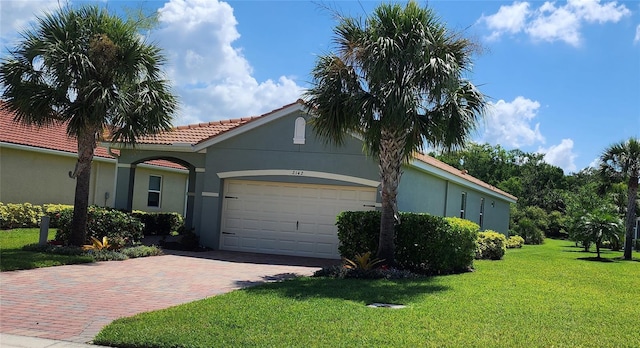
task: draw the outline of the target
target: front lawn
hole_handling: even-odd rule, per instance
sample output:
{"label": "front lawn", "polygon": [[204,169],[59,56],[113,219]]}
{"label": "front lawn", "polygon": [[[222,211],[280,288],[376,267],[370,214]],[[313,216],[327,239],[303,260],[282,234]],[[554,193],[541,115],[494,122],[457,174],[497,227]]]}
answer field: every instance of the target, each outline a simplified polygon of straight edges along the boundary
{"label": "front lawn", "polygon": [[[476,272],[457,275],[403,281],[304,278],[254,287],[159,311],[146,313],[117,320],[102,330],[93,343],[125,347],[223,347],[227,346],[292,347],[377,347],[381,346],[488,347],[640,347],[640,335],[637,328],[639,318],[640,262],[616,260],[622,253],[607,252],[602,255],[610,262],[588,261],[594,254],[584,253],[567,241],[547,240],[544,245],[509,250],[503,261],[475,261]],[[405,309],[369,308],[365,305],[375,302],[405,304]]]}
{"label": "front lawn", "polygon": [[[84,263],[89,263],[94,261],[92,257],[79,255],[62,255],[42,252],[26,251],[22,250],[22,246],[39,242],[39,228],[25,228],[23,229],[0,230],[0,271],[8,271],[24,269],[29,269],[62,265]],[[55,229],[50,229],[48,239],[53,239],[55,236]]]}

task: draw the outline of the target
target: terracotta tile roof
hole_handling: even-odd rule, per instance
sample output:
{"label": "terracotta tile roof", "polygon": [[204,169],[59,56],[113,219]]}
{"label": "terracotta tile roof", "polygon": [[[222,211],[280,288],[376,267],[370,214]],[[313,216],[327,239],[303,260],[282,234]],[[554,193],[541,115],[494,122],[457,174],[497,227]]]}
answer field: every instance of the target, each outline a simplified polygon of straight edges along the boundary
{"label": "terracotta tile roof", "polygon": [[256,120],[267,116],[298,103],[302,103],[302,99],[289,104],[261,115],[227,120],[214,121],[206,123],[201,123],[175,127],[168,131],[152,136],[146,136],[137,139],[137,143],[142,144],[167,145],[178,144],[176,143],[195,145],[201,143],[239,127]]}
{"label": "terracotta tile roof", "polygon": [[[77,142],[75,138],[69,138],[66,133],[66,124],[61,123],[45,127],[40,127],[25,125],[14,121],[14,114],[5,107],[5,103],[0,101],[0,142],[15,144],[76,154],[77,152]],[[184,169],[183,167],[170,161],[160,160],[152,160],[144,163],[165,167],[180,169]],[[94,156],[104,158],[113,159],[105,147],[98,146],[94,152]],[[119,154],[119,150],[113,150],[114,154]]]}
{"label": "terracotta tile roof", "polygon": [[510,198],[514,200],[518,198],[502,190],[470,175],[466,171],[462,171],[456,168],[425,154],[419,153],[415,153],[414,158],[436,168],[440,169],[477,185],[483,187],[492,191]]}
{"label": "terracotta tile roof", "polygon": [[[0,142],[5,142],[74,153],[76,153],[77,145],[75,139],[71,139],[66,136],[65,125],[61,124],[45,128],[39,128],[21,125],[13,121],[13,114],[3,109],[0,101]],[[236,128],[304,101],[299,100],[292,103],[271,111],[262,115],[236,119],[216,121],[175,127],[169,131],[153,136],[142,137],[136,141],[140,144],[169,145],[179,143],[195,145],[230,131]],[[431,166],[437,168],[474,184],[510,198],[517,201],[516,197],[451,166],[432,157],[421,153],[415,153],[414,158]],[[153,160],[145,163],[168,167],[184,169],[184,168],[172,162],[161,160]],[[112,158],[104,147],[98,147],[95,153],[97,157]],[[112,151],[119,154],[118,150]]]}

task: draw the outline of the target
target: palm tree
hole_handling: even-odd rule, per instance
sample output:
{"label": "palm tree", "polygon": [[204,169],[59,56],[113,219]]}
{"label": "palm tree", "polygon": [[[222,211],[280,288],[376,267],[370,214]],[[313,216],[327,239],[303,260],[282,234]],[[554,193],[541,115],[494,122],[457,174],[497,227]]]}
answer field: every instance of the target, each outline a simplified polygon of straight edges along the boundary
{"label": "palm tree", "polygon": [[612,241],[619,238],[618,234],[622,229],[622,224],[621,219],[607,211],[600,209],[587,214],[581,218],[580,228],[581,230],[580,234],[586,239],[594,242],[596,246],[597,256],[598,260],[600,257],[600,249],[603,241],[608,240]]}
{"label": "palm tree", "polygon": [[627,140],[612,145],[605,150],[601,157],[600,174],[607,178],[611,178],[615,180],[627,180],[628,193],[627,198],[627,206],[625,218],[626,236],[625,235],[624,260],[631,260],[632,256],[632,249],[633,235],[636,217],[636,204],[640,171],[640,140],[636,138],[631,138]]}
{"label": "palm tree", "polygon": [[471,68],[470,56],[475,46],[468,40],[448,30],[431,9],[419,7],[415,2],[408,2],[404,8],[400,5],[382,4],[363,22],[359,19],[341,17],[339,23],[334,30],[337,53],[330,53],[319,57],[312,71],[313,85],[306,93],[308,107],[317,117],[313,120],[314,130],[329,142],[341,145],[347,135],[355,134],[362,138],[368,153],[378,158],[382,192],[382,213],[377,257],[394,264],[394,223],[399,222],[397,211],[397,189],[400,181],[402,164],[410,159],[415,151],[423,150],[425,146],[454,148],[463,144],[484,110],[486,102],[483,95],[462,75]]}
{"label": "palm tree", "polygon": [[144,42],[138,32],[137,24],[111,15],[107,11],[94,6],[76,9],[62,8],[55,13],[38,17],[34,28],[23,33],[23,39],[11,53],[10,57],[0,61],[0,76],[6,108],[15,113],[15,121],[43,127],[60,123],[66,124],[68,136],[76,138],[78,145],[78,158],[75,170],[69,175],[76,179],[71,245],[81,245],[85,243],[91,164],[97,143],[107,130],[111,131],[113,140],[134,143],[137,136],[152,134],[170,128],[172,115],[177,106],[177,99],[171,92],[167,81],[163,80],[160,68],[165,60],[158,47]]}

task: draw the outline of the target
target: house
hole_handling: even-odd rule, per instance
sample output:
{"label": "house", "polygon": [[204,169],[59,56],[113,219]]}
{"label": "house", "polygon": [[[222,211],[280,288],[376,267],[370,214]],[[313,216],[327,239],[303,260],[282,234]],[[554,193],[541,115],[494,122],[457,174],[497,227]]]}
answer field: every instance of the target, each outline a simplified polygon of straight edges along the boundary
{"label": "house", "polygon": [[[74,204],[75,179],[70,178],[68,173],[74,170],[77,159],[77,141],[66,136],[66,125],[60,124],[44,128],[23,125],[13,121],[14,115],[0,104],[0,202],[6,203],[59,204]],[[131,208],[151,212],[173,212],[184,213],[188,171],[183,167],[172,162],[158,160],[140,164],[136,175]],[[89,204],[109,207],[113,206],[115,178],[118,152],[99,146],[95,151],[91,176]]]}
{"label": "house", "polygon": [[[135,148],[120,144],[110,144],[119,148],[115,197],[115,208],[130,209],[134,194],[139,163],[160,159],[175,162],[188,169],[188,192],[185,221],[200,237],[201,244],[215,249],[328,258],[339,258],[335,223],[336,215],[345,210],[372,210],[381,205],[378,166],[374,159],[363,154],[363,143],[355,137],[351,137],[340,147],[330,145],[317,137],[309,123],[310,117],[301,100],[260,116],[182,126],[156,136],[139,138]],[[423,212],[444,216],[458,216],[477,222],[484,228],[507,233],[509,220],[509,204],[517,202],[515,197],[431,157],[419,154],[403,168],[404,173],[399,189],[398,204],[400,211]]]}

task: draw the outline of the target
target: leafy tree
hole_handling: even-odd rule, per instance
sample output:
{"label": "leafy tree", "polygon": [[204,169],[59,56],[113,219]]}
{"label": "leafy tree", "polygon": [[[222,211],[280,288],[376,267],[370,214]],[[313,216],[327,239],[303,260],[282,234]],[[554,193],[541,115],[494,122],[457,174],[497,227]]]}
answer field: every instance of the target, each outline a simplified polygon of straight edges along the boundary
{"label": "leafy tree", "polygon": [[39,17],[33,29],[24,32],[22,40],[0,64],[0,82],[4,91],[5,107],[17,115],[14,121],[40,126],[45,126],[62,123],[66,124],[68,136],[76,138],[78,145],[78,160],[74,171],[70,174],[76,181],[71,244],[81,245],[85,242],[91,166],[95,148],[106,130],[110,130],[114,141],[134,143],[137,136],[152,134],[170,128],[171,116],[177,105],[176,97],[171,94],[168,82],[162,78],[160,68],[165,60],[158,47],[145,42],[138,33],[138,22],[126,21],[95,6],[88,6],[77,9],[62,8],[56,12]]}
{"label": "leafy tree", "polygon": [[523,207],[534,205],[540,207],[548,213],[555,211],[564,212],[565,208],[564,199],[560,191],[568,187],[562,169],[544,162],[544,155],[536,153],[526,153],[516,149],[507,151],[499,145],[492,146],[488,144],[469,144],[463,150],[434,155],[440,160],[461,170],[467,170],[469,174],[518,197],[518,206]]}
{"label": "leafy tree", "polygon": [[342,17],[334,30],[337,53],[330,53],[319,57],[312,71],[313,84],[306,94],[309,106],[315,112],[314,127],[318,134],[331,142],[341,144],[349,134],[357,134],[363,138],[367,152],[378,158],[382,190],[382,212],[377,257],[384,259],[390,264],[394,264],[394,223],[400,219],[397,210],[397,189],[401,179],[401,164],[411,158],[412,154],[428,145],[435,147],[457,147],[465,142],[485,108],[485,98],[463,74],[471,68],[471,55],[475,47],[472,42],[447,29],[430,8],[422,8],[412,0],[403,7],[397,4],[381,4],[366,20]]}
{"label": "leafy tree", "polygon": [[624,251],[624,258],[631,261],[632,255],[633,232],[636,221],[636,204],[638,189],[638,184],[640,173],[640,140],[636,138],[630,138],[628,140],[612,145],[605,150],[601,157],[600,173],[603,177],[621,181],[626,179],[628,187],[627,202],[627,206],[625,220],[626,233]]}
{"label": "leafy tree", "polygon": [[523,207],[513,206],[511,210],[511,224],[510,229],[516,234],[524,238],[526,244],[542,244],[545,237],[544,231],[546,231],[548,227],[548,215],[544,210],[536,206],[531,206]]}
{"label": "leafy tree", "polygon": [[488,144],[482,144],[470,143],[461,150],[453,152],[446,152],[442,154],[433,154],[438,159],[461,170],[467,170],[469,174],[483,181],[492,185],[497,186],[501,183],[519,175],[519,170],[515,151],[507,151],[499,145],[492,146]]}

